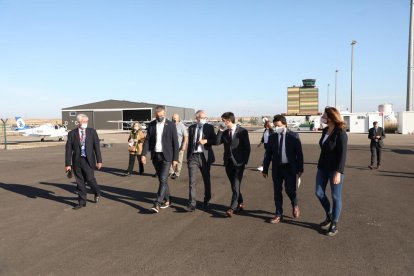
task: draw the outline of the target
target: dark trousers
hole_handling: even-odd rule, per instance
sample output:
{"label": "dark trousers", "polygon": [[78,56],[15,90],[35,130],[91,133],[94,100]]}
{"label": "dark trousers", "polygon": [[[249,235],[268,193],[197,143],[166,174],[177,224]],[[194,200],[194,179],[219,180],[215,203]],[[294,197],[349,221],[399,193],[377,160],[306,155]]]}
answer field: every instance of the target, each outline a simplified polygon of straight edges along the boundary
{"label": "dark trousers", "polygon": [[204,202],[208,202],[211,198],[211,192],[210,169],[211,166],[207,163],[203,153],[193,153],[188,160],[189,182],[189,204],[195,207],[196,205],[196,175],[197,167],[200,171],[203,179],[205,192],[204,195]]}
{"label": "dark trousers", "polygon": [[135,161],[135,159],[138,159],[139,169],[139,174],[143,174],[144,172],[144,165],[141,160],[141,155],[131,154],[129,154],[129,158],[128,173],[131,174],[132,174]]}
{"label": "dark trousers", "polygon": [[261,166],[263,166],[264,160],[266,157],[267,144],[268,145],[267,143],[262,144],[264,145],[264,151],[265,149],[264,154],[264,156]]}
{"label": "dark trousers", "polygon": [[285,185],[285,190],[291,202],[292,206],[294,206],[298,204],[296,189],[296,174],[293,173],[289,165],[281,165],[276,167],[278,168],[273,168],[272,179],[273,177],[274,191],[274,200],[276,208],[276,215],[283,215],[283,197],[282,193],[283,189],[283,182]]}
{"label": "dark trousers", "polygon": [[226,173],[231,184],[232,194],[230,209],[236,210],[239,204],[243,202],[243,198],[242,194],[240,190],[241,182],[242,180],[245,167],[244,165],[240,166],[235,166],[232,160],[228,160],[226,167]]}
{"label": "dark trousers", "polygon": [[376,158],[377,164],[377,166],[381,165],[381,148],[379,144],[380,143],[370,144],[371,156],[371,165],[374,165]]}
{"label": "dark trousers", "polygon": [[100,195],[100,188],[98,184],[94,175],[94,169],[90,167],[90,166],[86,158],[81,157],[80,162],[80,166],[76,168],[75,169],[74,171],[75,179],[77,183],[77,187],[79,199],[79,204],[83,205],[86,204],[87,196],[86,183],[84,182],[87,182],[90,187],[95,195]]}
{"label": "dark trousers", "polygon": [[153,159],[152,159],[155,170],[158,177],[159,183],[159,188],[157,194],[157,198],[154,203],[161,205],[164,201],[170,201],[170,193],[168,183],[168,179],[169,171],[171,164],[171,162],[165,160],[163,153],[155,153]]}

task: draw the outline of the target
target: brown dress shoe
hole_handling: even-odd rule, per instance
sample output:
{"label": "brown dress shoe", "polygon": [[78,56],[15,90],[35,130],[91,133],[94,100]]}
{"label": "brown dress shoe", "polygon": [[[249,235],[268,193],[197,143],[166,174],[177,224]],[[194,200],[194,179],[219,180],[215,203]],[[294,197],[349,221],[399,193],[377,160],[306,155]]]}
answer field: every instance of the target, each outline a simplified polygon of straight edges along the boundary
{"label": "brown dress shoe", "polygon": [[292,214],[294,218],[299,218],[300,214],[300,210],[298,206],[299,205],[297,205],[293,207]]}
{"label": "brown dress shoe", "polygon": [[227,217],[231,218],[233,215],[233,211],[230,207],[226,212]]}
{"label": "brown dress shoe", "polygon": [[276,224],[281,222],[282,218],[282,217],[281,215],[277,215],[275,216],[272,218],[271,218],[269,222],[273,224]]}

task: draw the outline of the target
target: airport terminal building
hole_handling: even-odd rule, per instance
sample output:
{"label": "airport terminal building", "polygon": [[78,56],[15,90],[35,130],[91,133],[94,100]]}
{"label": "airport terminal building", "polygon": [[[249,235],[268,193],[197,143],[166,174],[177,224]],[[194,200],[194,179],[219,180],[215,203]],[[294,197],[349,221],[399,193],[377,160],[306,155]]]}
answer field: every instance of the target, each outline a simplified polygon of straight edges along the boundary
{"label": "airport terminal building", "polygon": [[89,118],[89,126],[99,130],[122,130],[126,125],[118,122],[122,121],[151,121],[155,116],[154,111],[157,105],[164,106],[166,110],[167,116],[169,118],[175,113],[179,114],[182,120],[194,120],[195,110],[191,108],[178,107],[156,104],[147,103],[116,100],[105,100],[107,101],[102,101],[64,108],[62,108],[62,123],[67,126],[68,131],[76,127],[76,116],[81,113],[87,115]]}

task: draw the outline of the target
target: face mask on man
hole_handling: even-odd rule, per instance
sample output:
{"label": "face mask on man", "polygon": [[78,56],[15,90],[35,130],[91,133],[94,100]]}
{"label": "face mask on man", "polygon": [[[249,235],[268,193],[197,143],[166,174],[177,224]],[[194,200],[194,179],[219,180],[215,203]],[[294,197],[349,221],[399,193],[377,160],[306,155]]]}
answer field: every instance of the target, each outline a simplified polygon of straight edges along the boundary
{"label": "face mask on man", "polygon": [[157,116],[156,119],[158,122],[163,122],[165,118],[166,117],[161,116]]}
{"label": "face mask on man", "polygon": [[87,123],[82,123],[80,126],[81,129],[86,129],[87,127]]}
{"label": "face mask on man", "polygon": [[208,121],[207,120],[206,118],[201,118],[199,124],[203,125],[204,124]]}
{"label": "face mask on man", "polygon": [[279,134],[283,133],[284,129],[284,127],[276,126],[275,128],[275,132]]}
{"label": "face mask on man", "polygon": [[178,121],[176,119],[172,119],[172,122],[175,123]]}
{"label": "face mask on man", "polygon": [[323,117],[322,116],[320,120],[322,124],[327,124],[327,119]]}

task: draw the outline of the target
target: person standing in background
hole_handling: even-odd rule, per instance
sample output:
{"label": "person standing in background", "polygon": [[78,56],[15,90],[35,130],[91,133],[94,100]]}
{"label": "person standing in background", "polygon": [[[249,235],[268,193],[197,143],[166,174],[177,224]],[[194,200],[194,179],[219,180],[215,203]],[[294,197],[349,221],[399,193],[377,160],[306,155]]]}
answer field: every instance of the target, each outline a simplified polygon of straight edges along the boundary
{"label": "person standing in background", "polygon": [[172,165],[169,172],[169,176],[173,179],[175,179],[179,177],[181,172],[184,155],[185,150],[187,149],[188,139],[188,134],[187,130],[185,126],[180,120],[180,118],[178,114],[174,114],[172,117],[172,122],[175,123],[177,130],[178,140],[179,152],[178,163],[175,169]]}
{"label": "person standing in background", "polygon": [[[264,158],[265,158],[267,146],[268,144],[269,136],[274,133],[271,123],[267,118],[265,118],[263,135],[262,136],[261,141],[258,145],[257,147],[260,147],[263,143],[265,152],[264,153]],[[256,169],[259,171],[263,171],[263,161],[261,166]]]}
{"label": "person standing in background", "polygon": [[374,120],[373,124],[373,128],[369,129],[368,139],[370,139],[371,161],[370,165],[368,167],[372,170],[374,167],[375,160],[377,163],[376,169],[379,169],[381,165],[381,151],[384,145],[383,141],[386,137],[385,133],[383,128],[378,126],[378,122]]}
{"label": "person standing in background", "polygon": [[128,138],[129,158],[129,162],[128,169],[126,175],[129,176],[132,174],[134,165],[136,159],[138,160],[139,170],[139,175],[142,175],[144,172],[144,165],[141,160],[141,158],[142,146],[145,140],[145,136],[143,132],[142,131],[141,126],[139,122],[134,122],[132,127],[133,127],[132,131],[130,133]]}

